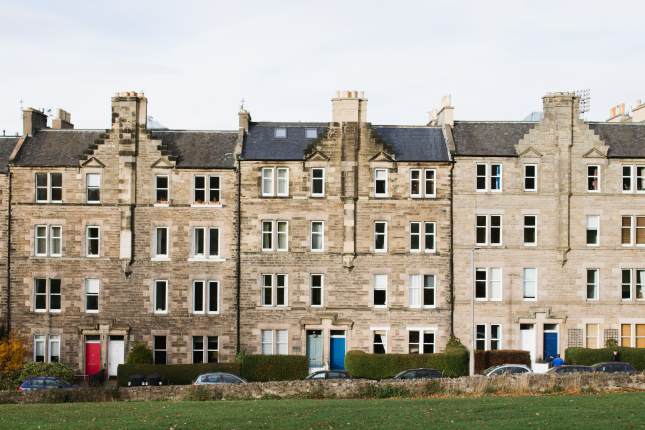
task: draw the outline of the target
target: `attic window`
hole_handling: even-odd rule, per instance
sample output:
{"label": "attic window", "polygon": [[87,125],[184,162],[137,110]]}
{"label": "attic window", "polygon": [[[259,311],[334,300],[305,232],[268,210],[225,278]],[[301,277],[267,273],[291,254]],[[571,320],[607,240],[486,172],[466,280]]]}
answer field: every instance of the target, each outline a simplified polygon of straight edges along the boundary
{"label": "attic window", "polygon": [[317,129],[313,128],[309,128],[305,129],[305,137],[308,139],[313,139],[317,138]]}
{"label": "attic window", "polygon": [[274,137],[277,138],[286,138],[287,136],[287,132],[286,128],[282,127],[278,127],[280,128],[275,128],[274,133]]}

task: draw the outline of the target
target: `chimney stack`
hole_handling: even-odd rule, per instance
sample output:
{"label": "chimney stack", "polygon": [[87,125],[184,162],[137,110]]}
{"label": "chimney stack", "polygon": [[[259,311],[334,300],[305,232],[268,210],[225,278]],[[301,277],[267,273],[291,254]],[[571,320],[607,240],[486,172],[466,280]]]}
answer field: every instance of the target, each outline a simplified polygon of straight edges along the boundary
{"label": "chimney stack", "polygon": [[632,122],[645,122],[645,103],[643,103],[640,99],[635,102],[635,104],[632,108]]}
{"label": "chimney stack", "polygon": [[432,126],[442,126],[446,125],[452,127],[454,124],[454,108],[451,101],[451,95],[447,95],[442,97],[441,103],[441,107],[437,110],[438,109],[433,109],[430,114],[430,119],[427,125]]}
{"label": "chimney stack", "polygon": [[116,93],[112,98],[112,128],[127,133],[134,133],[138,127],[146,130],[147,120],[147,99],[142,92],[129,91]]}
{"label": "chimney stack", "polygon": [[58,109],[57,113],[57,117],[52,120],[52,129],[73,129],[74,127],[71,121],[71,114],[63,109]]}
{"label": "chimney stack", "polygon": [[548,121],[559,122],[569,124],[571,123],[572,118],[576,120],[580,117],[579,108],[579,97],[572,92],[552,92],[543,97],[543,102],[544,122]]}
{"label": "chimney stack", "polygon": [[44,112],[37,110],[33,108],[28,108],[23,110],[23,136],[33,136],[38,130],[47,128],[47,116]]}
{"label": "chimney stack", "polygon": [[238,115],[239,126],[239,130],[243,130],[244,132],[248,132],[250,123],[251,121],[251,116],[249,112],[242,108],[239,112]]}
{"label": "chimney stack", "polygon": [[364,91],[337,91],[336,96],[332,100],[332,122],[340,123],[345,122],[367,122],[367,100],[364,95]]}

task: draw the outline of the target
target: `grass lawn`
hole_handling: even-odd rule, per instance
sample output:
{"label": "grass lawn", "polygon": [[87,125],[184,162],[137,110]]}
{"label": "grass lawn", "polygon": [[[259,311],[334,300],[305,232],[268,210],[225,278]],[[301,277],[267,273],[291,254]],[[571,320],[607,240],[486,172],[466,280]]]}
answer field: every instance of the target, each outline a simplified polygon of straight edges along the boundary
{"label": "grass lawn", "polygon": [[279,400],[180,402],[135,402],[11,405],[0,405],[0,429],[166,429],[194,429],[211,428],[234,429],[418,429],[550,429],[628,429],[645,428],[645,393],[623,393],[619,394],[564,396],[456,398],[407,400],[400,399],[368,400]]}

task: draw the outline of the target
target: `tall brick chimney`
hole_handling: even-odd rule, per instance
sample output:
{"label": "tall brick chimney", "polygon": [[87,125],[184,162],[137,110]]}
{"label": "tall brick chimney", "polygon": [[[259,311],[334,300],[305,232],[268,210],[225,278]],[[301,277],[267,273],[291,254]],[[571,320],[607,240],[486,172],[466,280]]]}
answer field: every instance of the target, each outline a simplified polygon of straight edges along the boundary
{"label": "tall brick chimney", "polygon": [[337,91],[336,96],[332,100],[332,122],[342,123],[343,122],[367,122],[367,100],[364,95],[363,91]]}
{"label": "tall brick chimney", "polygon": [[33,108],[28,108],[23,110],[23,135],[28,136],[26,135],[33,136],[37,130],[47,128],[47,115],[43,112],[40,111]]}
{"label": "tall brick chimney", "polygon": [[549,93],[543,97],[543,101],[544,121],[552,121],[557,122],[570,123],[572,119],[579,119],[579,97],[571,92],[552,92],[554,93]]}
{"label": "tall brick chimney", "polygon": [[58,109],[57,113],[57,117],[52,120],[52,129],[73,129],[74,127],[71,121],[71,114],[63,109]]}

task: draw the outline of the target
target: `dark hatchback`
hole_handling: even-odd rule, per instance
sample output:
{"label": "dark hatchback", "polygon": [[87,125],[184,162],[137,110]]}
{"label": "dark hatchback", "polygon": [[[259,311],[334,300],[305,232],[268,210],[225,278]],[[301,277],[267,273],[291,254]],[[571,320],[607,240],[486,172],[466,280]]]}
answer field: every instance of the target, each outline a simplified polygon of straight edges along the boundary
{"label": "dark hatchback", "polygon": [[598,363],[591,366],[595,372],[614,373],[635,373],[636,371],[633,366],[629,363],[625,362],[605,362],[601,363]]}
{"label": "dark hatchback", "polygon": [[589,366],[577,365],[562,365],[560,366],[554,367],[550,369],[545,373],[550,374],[555,374],[560,375],[576,373],[590,373],[595,372],[593,368]]}
{"label": "dark hatchback", "polygon": [[24,380],[17,390],[21,392],[40,390],[59,389],[71,388],[73,386],[59,378],[55,377],[46,377],[39,376],[35,377],[30,377]]}
{"label": "dark hatchback", "polygon": [[400,380],[428,379],[433,379],[442,378],[443,376],[442,372],[438,370],[434,369],[426,368],[419,368],[415,369],[410,369],[400,372],[391,379]]}
{"label": "dark hatchback", "polygon": [[323,371],[318,371],[311,374],[306,377],[305,380],[333,380],[333,379],[337,380],[342,379],[352,379],[351,375],[345,371],[327,370],[321,370]]}

